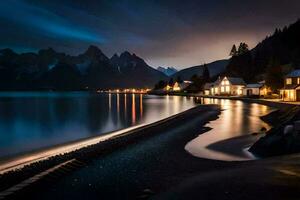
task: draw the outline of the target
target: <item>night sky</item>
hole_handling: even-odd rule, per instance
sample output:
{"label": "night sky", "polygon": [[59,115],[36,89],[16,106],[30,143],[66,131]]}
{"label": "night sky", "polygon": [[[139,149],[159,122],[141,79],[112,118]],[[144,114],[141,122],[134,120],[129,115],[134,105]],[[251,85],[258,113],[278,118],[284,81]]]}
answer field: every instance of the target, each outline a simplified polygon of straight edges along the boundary
{"label": "night sky", "polygon": [[197,0],[71,0],[0,0],[0,48],[11,47],[17,52],[36,51],[42,48],[52,47],[58,51],[62,51],[74,55],[82,52],[91,44],[97,45],[106,55],[110,56],[115,52],[120,53],[126,50],[133,52],[143,58],[153,67],[162,66],[174,66],[178,69],[205,63],[219,59],[227,58],[230,49],[233,43],[246,42],[253,48],[258,42],[273,32],[276,27],[282,27],[296,21],[300,16],[300,0],[294,0]]}

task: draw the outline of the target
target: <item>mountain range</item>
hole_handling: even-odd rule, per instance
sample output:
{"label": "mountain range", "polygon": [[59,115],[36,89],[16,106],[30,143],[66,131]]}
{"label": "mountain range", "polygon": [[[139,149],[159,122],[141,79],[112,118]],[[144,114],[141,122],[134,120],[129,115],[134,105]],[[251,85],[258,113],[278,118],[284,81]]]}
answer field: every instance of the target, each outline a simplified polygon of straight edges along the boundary
{"label": "mountain range", "polygon": [[138,88],[152,87],[156,82],[168,78],[165,74],[156,70],[148,65],[145,61],[136,55],[126,51],[120,55],[115,54],[109,59],[97,46],[90,46],[85,52],[77,56],[71,56],[63,53],[59,53],[51,48],[41,50],[37,53],[26,53],[18,54],[10,49],[6,49],[0,50],[0,90],[33,90],[44,89],[67,90],[77,90],[87,88],[93,89],[104,88],[123,88],[140,87]]}
{"label": "mountain range", "polygon": [[[157,70],[148,65],[144,60],[136,55],[126,51],[119,55],[116,54],[109,58],[96,46],[90,46],[85,52],[76,56],[68,55],[64,53],[60,53],[51,48],[41,50],[36,53],[23,53],[19,54],[10,49],[4,49],[0,50],[0,90],[39,90],[43,89],[64,90],[98,89],[125,88],[152,88],[159,80],[166,80],[179,77],[184,80],[189,80],[194,75],[202,76],[204,65],[195,66],[176,72],[175,68],[165,68],[159,67]],[[271,85],[277,85],[277,89],[281,87],[283,75],[291,70],[300,68],[300,20],[282,29],[276,29],[274,33],[258,44],[256,47],[241,55],[234,56],[228,60],[221,60],[210,63],[206,65],[211,77],[216,77],[219,75],[226,75],[244,78],[245,82],[254,82],[266,79]]]}

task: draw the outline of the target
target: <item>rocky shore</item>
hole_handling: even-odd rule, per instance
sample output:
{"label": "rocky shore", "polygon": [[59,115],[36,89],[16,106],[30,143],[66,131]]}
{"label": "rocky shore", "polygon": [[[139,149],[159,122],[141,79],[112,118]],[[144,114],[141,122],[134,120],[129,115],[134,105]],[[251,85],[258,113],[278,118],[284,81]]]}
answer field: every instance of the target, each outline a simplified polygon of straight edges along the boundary
{"label": "rocky shore", "polygon": [[265,116],[262,117],[263,120],[273,125],[273,128],[267,132],[265,136],[261,138],[248,150],[257,156],[262,157],[266,157],[282,155],[286,154],[299,153],[300,151],[300,132],[298,126],[297,128],[300,118],[300,106],[289,106],[291,107],[282,108]]}

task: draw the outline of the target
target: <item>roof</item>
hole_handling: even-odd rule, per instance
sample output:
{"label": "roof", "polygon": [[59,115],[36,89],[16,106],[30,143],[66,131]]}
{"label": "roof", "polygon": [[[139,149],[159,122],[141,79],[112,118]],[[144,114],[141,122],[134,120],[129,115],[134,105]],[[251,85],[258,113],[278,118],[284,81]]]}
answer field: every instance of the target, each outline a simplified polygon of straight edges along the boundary
{"label": "roof", "polygon": [[285,76],[289,78],[290,77],[291,78],[296,77],[300,77],[300,69],[296,70],[295,70],[291,72],[287,75]]}
{"label": "roof", "polygon": [[290,84],[292,85],[287,85],[281,90],[285,90],[296,89],[299,85],[300,87],[300,84]]}
{"label": "roof", "polygon": [[248,84],[247,83],[246,88],[259,88],[263,87],[263,84],[262,84],[256,83],[258,84]]}
{"label": "roof", "polygon": [[205,89],[207,90],[214,86],[214,83],[205,83],[204,88]]}
{"label": "roof", "polygon": [[243,79],[242,78],[228,77],[227,78],[232,85],[246,85]]}
{"label": "roof", "polygon": [[221,79],[219,77],[214,83],[213,81],[213,85],[219,85],[221,83]]}
{"label": "roof", "polygon": [[192,84],[190,83],[182,82],[184,83],[180,83],[179,86],[181,89],[185,89],[186,88],[190,85]]}

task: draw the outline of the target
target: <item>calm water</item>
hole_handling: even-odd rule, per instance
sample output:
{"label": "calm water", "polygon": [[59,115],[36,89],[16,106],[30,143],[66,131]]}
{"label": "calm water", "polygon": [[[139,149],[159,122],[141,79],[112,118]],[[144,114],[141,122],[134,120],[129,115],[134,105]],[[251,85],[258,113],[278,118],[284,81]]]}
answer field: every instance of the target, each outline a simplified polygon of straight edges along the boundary
{"label": "calm water", "polygon": [[161,97],[157,96],[133,94],[101,94],[82,92],[59,93],[53,92],[41,92],[25,93],[17,92],[15,93],[0,93],[0,157],[8,156],[26,152],[38,149],[94,136],[140,124],[152,122],[183,111],[195,106],[193,98],[169,96]]}
{"label": "calm water", "polygon": [[[100,199],[133,199],[142,194],[143,189],[148,188],[156,192],[157,183],[169,176],[175,179],[188,172],[195,170],[189,156],[181,157],[180,151],[184,152],[183,148],[178,141],[188,142],[183,134],[192,135],[200,134],[202,130],[202,126],[197,127],[198,120],[191,120],[191,122],[178,123],[178,126],[168,128],[162,133],[128,146],[127,148],[118,149],[106,156],[102,156],[93,160],[91,163],[75,172],[58,180],[53,184],[48,186],[43,190],[35,191],[33,195],[36,197],[31,199]],[[219,104],[223,110],[218,119],[210,122],[206,126],[213,128],[213,129],[200,135],[193,140],[188,145],[188,150],[196,156],[207,158],[225,160],[240,160],[251,159],[243,152],[244,146],[250,143],[246,138],[255,139],[249,134],[257,131],[264,127],[268,128],[268,125],[259,119],[259,116],[266,114],[273,109],[264,105],[243,103],[242,101],[205,99],[199,98],[200,103],[205,104]],[[199,159],[199,163],[202,163],[204,168],[212,167],[217,170],[213,164]]]}

